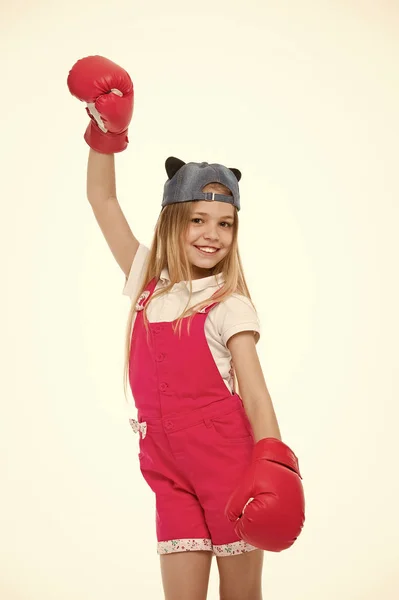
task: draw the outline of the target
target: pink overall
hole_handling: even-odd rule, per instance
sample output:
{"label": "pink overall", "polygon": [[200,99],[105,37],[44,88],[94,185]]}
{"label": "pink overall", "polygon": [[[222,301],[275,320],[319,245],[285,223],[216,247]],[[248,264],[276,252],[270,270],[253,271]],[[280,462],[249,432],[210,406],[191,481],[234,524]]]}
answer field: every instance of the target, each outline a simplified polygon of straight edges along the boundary
{"label": "pink overall", "polygon": [[138,421],[131,421],[134,430],[140,432],[140,468],[144,478],[156,496],[156,525],[159,554],[195,550],[208,550],[221,557],[246,552],[255,549],[238,538],[224,513],[227,500],[250,462],[254,441],[252,429],[238,393],[230,393],[215,363],[205,335],[204,326],[208,313],[218,302],[209,305],[194,315],[189,334],[187,330],[188,317],[183,320],[181,336],[171,328],[176,321],[148,323],[148,339],[141,310],[150,299],[158,281],[154,278],[148,285],[137,306],[137,313],[132,335],[129,368],[129,379],[138,414]]}

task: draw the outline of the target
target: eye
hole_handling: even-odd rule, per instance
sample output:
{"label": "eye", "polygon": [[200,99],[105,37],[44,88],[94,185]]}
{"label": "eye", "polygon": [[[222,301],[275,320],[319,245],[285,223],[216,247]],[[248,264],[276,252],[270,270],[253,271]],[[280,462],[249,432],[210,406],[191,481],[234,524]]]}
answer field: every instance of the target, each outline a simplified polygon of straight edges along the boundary
{"label": "eye", "polygon": [[233,226],[233,225],[232,223],[224,222],[221,223],[228,226],[226,227],[228,228]]}
{"label": "eye", "polygon": [[200,221],[203,219],[197,218],[193,218],[191,221],[193,222]]}

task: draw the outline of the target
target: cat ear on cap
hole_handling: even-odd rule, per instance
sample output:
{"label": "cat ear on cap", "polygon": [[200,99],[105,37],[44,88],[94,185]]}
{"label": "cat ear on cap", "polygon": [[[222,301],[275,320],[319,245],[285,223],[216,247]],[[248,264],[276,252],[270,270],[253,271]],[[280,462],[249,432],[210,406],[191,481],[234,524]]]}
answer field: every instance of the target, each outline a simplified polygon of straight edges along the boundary
{"label": "cat ear on cap", "polygon": [[236,178],[239,183],[240,180],[242,175],[240,171],[237,169],[233,168],[229,168],[230,171],[232,171]]}
{"label": "cat ear on cap", "polygon": [[[178,172],[180,168],[186,164],[185,162],[175,157],[168,157],[165,162],[165,166],[168,177],[170,180]],[[228,168],[235,176],[238,182],[239,182],[242,176],[241,172],[235,168]]]}
{"label": "cat ear on cap", "polygon": [[171,178],[177,173],[180,168],[186,164],[186,163],[179,159],[175,157],[168,157],[165,162],[165,168],[169,179],[173,179]]}

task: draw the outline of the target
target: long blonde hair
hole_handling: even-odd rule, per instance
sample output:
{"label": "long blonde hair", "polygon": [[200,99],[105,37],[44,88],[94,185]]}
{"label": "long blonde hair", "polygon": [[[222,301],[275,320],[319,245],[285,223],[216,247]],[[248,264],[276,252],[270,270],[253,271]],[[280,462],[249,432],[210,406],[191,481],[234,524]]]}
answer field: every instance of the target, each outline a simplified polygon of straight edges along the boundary
{"label": "long blonde hair", "polygon": [[[132,328],[136,304],[140,296],[153,278],[158,279],[163,268],[168,267],[170,281],[168,285],[154,292],[152,298],[158,297],[168,293],[177,282],[188,281],[190,291],[189,298],[185,307],[173,326],[174,332],[178,329],[180,336],[183,319],[188,316],[188,332],[193,317],[196,312],[209,304],[209,298],[189,308],[192,292],[192,281],[191,268],[183,242],[185,234],[190,223],[193,201],[166,205],[161,212],[156,225],[153,239],[147,261],[147,266],[142,276],[136,297],[132,299],[132,303],[127,322],[126,330],[124,372],[124,391],[126,400],[129,374],[129,363]],[[239,225],[238,212],[235,207],[232,244],[228,254],[210,271],[209,275],[223,274],[224,282],[220,289],[220,293],[215,294],[213,300],[220,302],[226,299],[233,293],[238,293],[247,297],[253,304],[244,274],[238,247],[238,229]],[[203,189],[212,187],[214,192],[225,193],[231,192],[221,184],[210,184]],[[148,334],[147,302],[143,310],[144,324]],[[233,368],[235,384],[237,384]]]}

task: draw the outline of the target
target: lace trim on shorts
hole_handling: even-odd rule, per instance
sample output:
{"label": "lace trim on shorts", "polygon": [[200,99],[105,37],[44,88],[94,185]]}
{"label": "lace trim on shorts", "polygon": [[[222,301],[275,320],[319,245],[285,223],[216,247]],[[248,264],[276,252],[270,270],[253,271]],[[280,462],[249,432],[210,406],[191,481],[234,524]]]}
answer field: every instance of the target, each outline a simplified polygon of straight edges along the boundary
{"label": "lace trim on shorts", "polygon": [[212,551],[214,555],[220,557],[237,555],[256,550],[257,548],[241,540],[233,543],[222,545],[212,545],[211,539],[175,539],[166,541],[158,542],[158,554],[166,554],[179,552],[198,551]]}
{"label": "lace trim on shorts", "polygon": [[173,540],[158,542],[158,554],[166,554],[178,552],[194,551],[203,550],[212,551],[212,543],[210,539],[177,539]]}
{"label": "lace trim on shorts", "polygon": [[228,544],[222,545],[213,545],[213,551],[215,555],[221,557],[228,556],[237,555],[249,552],[258,549],[253,546],[247,543],[242,540],[236,542]]}

